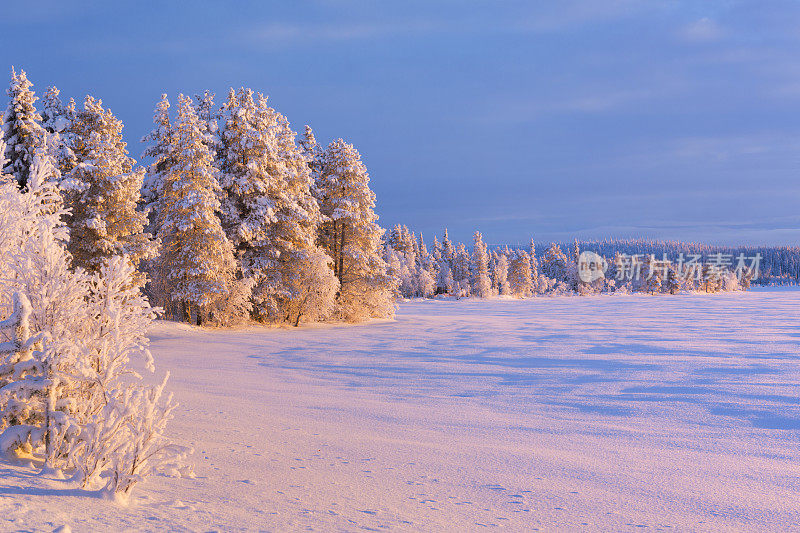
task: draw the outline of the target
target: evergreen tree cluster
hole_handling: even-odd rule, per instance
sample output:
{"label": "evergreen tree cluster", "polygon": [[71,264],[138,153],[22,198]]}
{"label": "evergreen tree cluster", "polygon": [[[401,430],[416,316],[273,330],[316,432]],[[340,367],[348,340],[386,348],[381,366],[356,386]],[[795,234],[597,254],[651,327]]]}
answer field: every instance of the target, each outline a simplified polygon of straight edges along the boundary
{"label": "evergreen tree cluster", "polygon": [[[711,245],[692,242],[647,240],[639,239],[608,239],[600,240],[579,241],[580,249],[592,251],[608,258],[614,258],[616,254],[638,255],[645,257],[651,255],[660,258],[665,255],[673,260],[679,256],[700,255],[704,261],[716,254],[721,253],[735,257],[743,254],[749,257],[759,254],[761,258],[758,278],[753,280],[754,284],[765,285],[800,284],[800,246],[729,246]],[[560,247],[567,248],[571,243],[559,243]]]}
{"label": "evergreen tree cluster", "polygon": [[[602,257],[608,268],[603,277],[591,282],[584,282],[579,275],[581,251],[594,251],[575,240],[568,256],[562,249],[562,245],[552,242],[539,257],[532,238],[528,248],[503,246],[489,249],[479,231],[475,232],[470,252],[464,244],[451,242],[446,228],[441,242],[434,236],[432,251],[428,251],[423,239],[403,225],[397,225],[388,232],[383,247],[383,253],[390,275],[398,279],[397,296],[407,298],[447,295],[457,298],[470,296],[482,298],[497,296],[529,297],[540,295],[618,293],[640,292],[652,294],[675,294],[686,291],[712,292],[749,289],[754,274],[748,268],[737,274],[732,267],[714,267],[700,261],[694,266],[664,259],[665,255],[639,254],[635,262],[629,254],[624,260],[624,252],[616,251],[611,258]],[[619,272],[617,265],[622,265],[626,272]],[[626,267],[626,260],[634,262]]]}
{"label": "evergreen tree cluster", "polygon": [[380,251],[383,230],[379,225],[367,170],[356,148],[339,138],[326,147],[319,146],[309,126],[299,139],[286,118],[269,106],[266,96],[246,88],[231,90],[219,107],[209,91],[193,98],[179,94],[174,112],[165,94],[156,105],[153,130],[144,138],[146,166],[139,165],[130,155],[122,134],[123,124],[100,100],[88,95],[79,107],[73,99],[64,105],[55,86],[46,90],[41,112],[36,109],[37,98],[24,71],[12,71],[7,110],[3,116],[4,174],[26,191],[34,157],[48,160],[49,180],[57,184],[65,206],[72,266],[96,273],[110,258],[123,257],[137,272],[137,280],[148,278],[147,293],[172,318],[202,323],[228,324],[251,318],[276,324],[337,319],[352,321],[393,316],[395,284]]}

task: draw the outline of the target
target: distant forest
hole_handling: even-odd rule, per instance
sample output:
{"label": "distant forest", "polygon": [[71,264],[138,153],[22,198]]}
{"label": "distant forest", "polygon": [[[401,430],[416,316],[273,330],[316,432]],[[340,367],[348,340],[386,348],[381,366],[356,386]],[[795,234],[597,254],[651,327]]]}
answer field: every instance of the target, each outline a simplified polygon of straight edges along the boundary
{"label": "distant forest", "polygon": [[[800,283],[800,247],[786,246],[741,246],[737,247],[709,245],[697,243],[674,241],[652,241],[640,239],[611,240],[599,240],[577,241],[580,249],[594,252],[609,259],[613,258],[617,253],[631,255],[639,254],[644,256],[652,254],[660,258],[664,254],[672,260],[680,255],[701,254],[704,262],[712,254],[723,253],[737,257],[741,254],[748,256],[761,255],[760,269],[758,277],[752,280],[752,284],[763,285],[771,285],[796,284]],[[507,246],[511,249],[529,249],[527,244],[492,245],[488,246],[492,250],[501,250]],[[542,259],[549,243],[536,243],[537,258]],[[575,241],[556,243],[564,250],[574,247]]]}

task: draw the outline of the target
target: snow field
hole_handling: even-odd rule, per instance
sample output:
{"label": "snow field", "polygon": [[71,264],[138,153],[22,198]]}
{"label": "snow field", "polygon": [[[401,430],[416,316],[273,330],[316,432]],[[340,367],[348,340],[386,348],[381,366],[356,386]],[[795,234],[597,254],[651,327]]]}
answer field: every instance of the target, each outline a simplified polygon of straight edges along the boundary
{"label": "snow field", "polygon": [[30,467],[0,463],[0,530],[52,530],[64,524],[75,530],[166,530],[471,531],[493,528],[521,531],[631,530],[696,531],[792,529],[800,516],[800,451],[800,417],[797,302],[800,292],[769,290],[760,292],[661,296],[642,295],[412,302],[401,304],[396,320],[355,326],[218,330],[161,322],[150,331],[157,367],[172,372],[171,386],[180,405],[169,431],[177,443],[194,445],[197,479],[151,478],[125,507],[75,492],[67,481],[40,479]]}

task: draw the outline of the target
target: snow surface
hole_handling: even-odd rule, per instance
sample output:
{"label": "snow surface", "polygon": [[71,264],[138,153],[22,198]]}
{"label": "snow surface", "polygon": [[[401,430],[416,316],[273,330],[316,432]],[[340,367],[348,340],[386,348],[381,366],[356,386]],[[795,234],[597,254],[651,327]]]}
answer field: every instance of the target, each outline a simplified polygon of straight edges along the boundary
{"label": "snow surface", "polygon": [[41,479],[32,468],[0,462],[0,530],[129,530],[396,530],[472,531],[495,527],[519,530],[786,530],[800,524],[800,397],[798,290],[653,297],[644,295],[412,302],[401,305],[396,321],[354,326],[212,330],[162,322],[152,328],[153,351],[160,371],[171,370],[171,387],[181,405],[170,428],[177,443],[194,445],[197,479],[152,478],[138,489],[129,508],[73,490],[67,480]]}

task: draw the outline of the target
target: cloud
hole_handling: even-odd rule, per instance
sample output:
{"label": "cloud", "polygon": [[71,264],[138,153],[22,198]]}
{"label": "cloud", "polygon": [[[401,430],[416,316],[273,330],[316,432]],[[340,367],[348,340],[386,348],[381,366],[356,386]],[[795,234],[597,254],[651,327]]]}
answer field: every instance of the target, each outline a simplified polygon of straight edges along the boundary
{"label": "cloud", "polygon": [[317,44],[327,42],[341,42],[372,39],[407,34],[416,34],[430,32],[442,28],[429,20],[410,20],[394,22],[370,22],[343,24],[313,24],[271,23],[245,32],[244,39],[252,43],[278,45]]}
{"label": "cloud", "polygon": [[629,166],[643,166],[659,167],[675,164],[681,160],[695,165],[699,163],[741,163],[746,159],[760,156],[774,158],[779,155],[790,155],[800,150],[800,136],[784,132],[777,131],[773,132],[757,132],[741,135],[697,136],[663,139],[645,146],[629,147],[631,152],[619,158],[619,163]]}
{"label": "cloud", "polygon": [[374,39],[397,36],[409,36],[447,33],[469,35],[504,34],[543,34],[556,32],[591,24],[611,21],[643,10],[648,4],[639,0],[611,0],[600,3],[593,0],[565,0],[556,4],[533,4],[526,2],[513,2],[505,12],[498,10],[494,3],[475,4],[473,9],[460,9],[458,2],[426,3],[420,2],[414,18],[408,18],[394,8],[372,11],[373,20],[361,20],[356,16],[348,18],[339,13],[324,22],[300,22],[286,21],[263,24],[244,31],[242,36],[247,43],[292,46],[308,43],[343,42]]}
{"label": "cloud", "polygon": [[704,17],[683,27],[679,33],[679,37],[683,40],[692,43],[705,43],[718,41],[724,36],[724,32],[721,26],[713,20]]}
{"label": "cloud", "polygon": [[658,87],[638,89],[603,90],[598,88],[586,87],[590,92],[584,94],[543,96],[539,95],[522,98],[515,96],[499,96],[487,106],[488,112],[476,117],[482,123],[505,123],[512,124],[525,123],[546,115],[570,113],[585,114],[598,114],[622,110],[645,103],[672,97],[678,94],[683,90],[679,82],[662,84]]}
{"label": "cloud", "polygon": [[544,2],[537,5],[528,16],[521,17],[517,20],[511,23],[511,28],[519,30],[540,33],[558,32],[582,26],[612,21],[657,7],[652,3],[644,2],[640,0],[609,0],[602,2],[591,0],[562,0],[558,2],[548,3]]}

